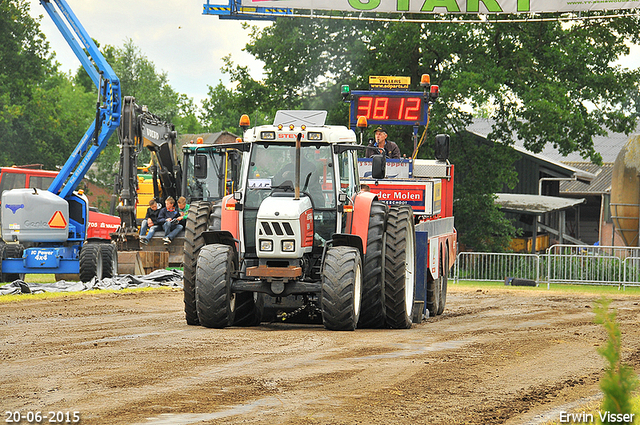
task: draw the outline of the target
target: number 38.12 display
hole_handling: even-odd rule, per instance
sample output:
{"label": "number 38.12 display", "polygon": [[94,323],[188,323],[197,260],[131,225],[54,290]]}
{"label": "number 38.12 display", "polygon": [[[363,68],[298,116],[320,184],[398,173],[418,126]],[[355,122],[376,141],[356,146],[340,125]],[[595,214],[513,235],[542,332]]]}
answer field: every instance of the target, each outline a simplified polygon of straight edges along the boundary
{"label": "number 38.12 display", "polygon": [[372,94],[355,96],[356,116],[365,116],[370,124],[422,124],[425,119],[424,104],[422,93],[416,93],[416,95],[409,95],[405,94],[399,95],[370,95]]}

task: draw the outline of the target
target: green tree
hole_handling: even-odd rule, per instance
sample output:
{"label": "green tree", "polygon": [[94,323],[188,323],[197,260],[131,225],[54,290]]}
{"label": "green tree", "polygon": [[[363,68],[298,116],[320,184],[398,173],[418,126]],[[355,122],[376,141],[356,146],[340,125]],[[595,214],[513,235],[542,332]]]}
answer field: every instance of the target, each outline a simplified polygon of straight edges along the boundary
{"label": "green tree", "polygon": [[[633,414],[633,392],[640,384],[632,366],[622,362],[621,356],[622,348],[620,327],[616,319],[616,310],[610,311],[609,306],[611,300],[604,297],[597,301],[593,311],[596,315],[595,322],[603,325],[607,334],[607,343],[597,349],[607,362],[604,373],[601,378],[600,385],[604,395],[601,407],[601,413],[605,419],[602,423],[606,425],[611,425],[622,421],[609,420],[610,416],[604,414],[606,413],[616,415]],[[614,419],[619,418],[614,415]]]}
{"label": "green tree", "polygon": [[49,52],[49,46],[39,28],[39,23],[30,17],[28,3],[24,0],[12,0],[0,2],[0,41],[0,81],[3,96],[9,100],[15,101],[31,97],[31,86],[40,84],[51,70],[53,66]]}
{"label": "green tree", "polygon": [[123,96],[134,96],[138,105],[148,105],[149,111],[171,122],[179,114],[179,94],[170,86],[167,72],[157,70],[155,65],[134,43],[129,38],[121,48],[116,48],[113,54],[115,60],[111,65],[120,80]]}
{"label": "green tree", "polygon": [[[480,139],[464,131],[451,137],[451,161],[455,166],[454,207],[455,223],[461,243],[478,251],[501,252],[507,249],[512,237],[517,233],[515,227],[505,216],[494,202],[496,193],[502,190],[504,184],[513,188],[517,182],[517,174],[512,166],[517,157],[514,150],[502,143],[495,143]],[[500,164],[500,166],[487,166],[487,164]]]}
{"label": "green tree", "polygon": [[178,115],[174,118],[173,123],[175,126],[178,133],[187,134],[203,133],[203,127],[198,117],[199,111],[192,98],[188,98],[185,94],[180,94],[178,100]]}
{"label": "green tree", "polygon": [[21,0],[13,0],[0,2],[0,93],[0,162],[3,166],[22,165],[37,162],[50,169],[62,164],[72,148],[68,138],[76,135],[75,131],[64,122],[70,118],[74,124],[82,116],[75,114],[76,110],[67,109],[64,102],[74,90],[67,77],[57,72],[57,65],[49,51],[49,46],[40,30],[39,22],[30,17],[28,2]]}

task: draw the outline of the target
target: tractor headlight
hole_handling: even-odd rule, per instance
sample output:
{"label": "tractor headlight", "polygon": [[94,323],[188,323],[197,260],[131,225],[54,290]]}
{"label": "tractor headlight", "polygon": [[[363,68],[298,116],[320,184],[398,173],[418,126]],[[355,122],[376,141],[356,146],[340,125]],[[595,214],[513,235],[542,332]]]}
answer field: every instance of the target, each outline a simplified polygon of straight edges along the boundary
{"label": "tractor headlight", "polygon": [[308,132],[308,133],[307,137],[309,141],[317,141],[322,140],[322,133],[320,132]]}
{"label": "tractor headlight", "polygon": [[289,240],[284,240],[286,241],[282,241],[282,251],[285,252],[294,252],[295,250],[295,241]]}
{"label": "tractor headlight", "polygon": [[260,251],[268,252],[272,252],[273,250],[273,242],[270,240],[260,240]]}
{"label": "tractor headlight", "polygon": [[262,131],[260,134],[261,139],[264,140],[275,140],[275,131]]}

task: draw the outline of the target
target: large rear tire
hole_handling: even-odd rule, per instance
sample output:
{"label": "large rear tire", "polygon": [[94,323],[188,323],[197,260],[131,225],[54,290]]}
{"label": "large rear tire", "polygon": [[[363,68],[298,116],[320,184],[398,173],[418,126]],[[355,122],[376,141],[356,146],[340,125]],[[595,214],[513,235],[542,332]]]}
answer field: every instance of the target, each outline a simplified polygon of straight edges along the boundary
{"label": "large rear tire", "polygon": [[90,282],[95,276],[99,281],[103,276],[103,264],[101,244],[85,243],[80,250],[79,259],[79,277],[82,282]]}
{"label": "large rear tire", "polygon": [[327,252],[322,273],[322,295],[321,304],[323,323],[328,330],[341,330],[352,331],[356,329],[360,313],[362,290],[362,268],[360,251],[356,248],[344,246],[331,247]]}
{"label": "large rear tire", "polygon": [[388,207],[382,202],[374,201],[371,206],[367,239],[367,247],[363,267],[363,282],[361,311],[358,326],[360,328],[381,328],[385,326],[385,295],[384,280],[385,272],[384,268],[385,250],[385,241],[386,237],[385,232],[387,212]]}
{"label": "large rear tire", "polygon": [[195,285],[195,296],[197,315],[200,324],[209,328],[223,328],[231,325],[234,321],[236,302],[236,297],[231,290],[232,276],[237,267],[237,262],[232,248],[226,245],[214,244],[203,246],[200,250],[198,258]]}
{"label": "large rear tire", "polygon": [[415,235],[413,211],[411,207],[407,205],[390,206],[387,222],[385,269],[385,293],[386,323],[388,327],[396,329],[407,329],[411,327],[415,292]]}
{"label": "large rear tire", "polygon": [[256,292],[242,292],[235,295],[236,299],[235,319],[233,323],[234,326],[256,326],[260,324],[262,320],[264,311],[264,294]]}
{"label": "large rear tire", "polygon": [[190,205],[186,221],[185,230],[184,257],[183,272],[183,284],[184,308],[187,325],[199,325],[199,323],[196,306],[195,289],[196,272],[199,253],[205,243],[202,233],[208,230],[211,211],[211,205],[207,202],[194,203]]}

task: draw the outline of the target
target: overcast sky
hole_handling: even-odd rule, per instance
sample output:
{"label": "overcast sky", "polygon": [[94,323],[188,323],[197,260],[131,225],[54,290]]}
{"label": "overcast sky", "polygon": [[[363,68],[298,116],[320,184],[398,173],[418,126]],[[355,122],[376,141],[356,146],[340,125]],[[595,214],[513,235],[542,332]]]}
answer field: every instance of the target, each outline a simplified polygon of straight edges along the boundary
{"label": "overcast sky", "polygon": [[[198,103],[207,96],[207,85],[215,86],[221,79],[227,86],[228,78],[220,72],[223,56],[230,54],[236,64],[248,66],[255,78],[261,78],[263,64],[242,50],[249,40],[248,31],[241,28],[241,21],[221,20],[214,16],[202,15],[204,0],[66,0],[69,5],[89,34],[101,44],[121,47],[129,37],[156,66],[157,71],[165,71],[168,75],[170,84],[175,90],[192,98]],[[38,0],[30,0],[32,16],[42,15],[41,28],[64,71],[76,71],[80,63]],[[640,68],[640,47],[634,46],[630,56],[623,61],[623,65],[632,68]],[[252,24],[264,27],[267,23],[253,20]]]}
{"label": "overcast sky", "polygon": [[[129,37],[146,57],[156,65],[156,70],[168,73],[170,85],[177,91],[193,98],[198,102],[207,97],[207,85],[216,86],[219,80],[228,85],[228,78],[220,72],[223,56],[230,54],[235,63],[250,67],[253,77],[260,78],[263,64],[242,50],[249,40],[248,31],[241,28],[241,21],[221,20],[214,16],[202,14],[204,0],[67,0],[68,4],[90,36],[101,44],[122,47]],[[42,15],[41,28],[64,71],[76,71],[80,63],[39,1],[29,0],[32,16]],[[264,27],[267,23],[256,21],[251,23]]]}

